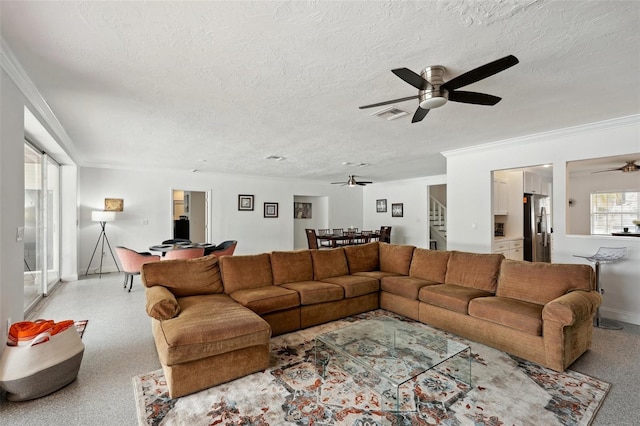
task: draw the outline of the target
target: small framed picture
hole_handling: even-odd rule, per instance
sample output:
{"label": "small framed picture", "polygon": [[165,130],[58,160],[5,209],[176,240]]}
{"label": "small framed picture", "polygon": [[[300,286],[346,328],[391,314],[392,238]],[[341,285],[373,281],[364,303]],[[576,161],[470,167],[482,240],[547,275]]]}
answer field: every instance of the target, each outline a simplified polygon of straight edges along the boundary
{"label": "small framed picture", "polygon": [[294,219],[312,219],[312,203],[300,202],[294,202]]}
{"label": "small framed picture", "polygon": [[278,216],[278,203],[272,202],[265,202],[264,205],[264,218],[277,218]]}
{"label": "small framed picture", "polygon": [[104,211],[113,211],[122,212],[123,210],[123,199],[108,198],[104,198]]}
{"label": "small framed picture", "polygon": [[385,199],[380,199],[376,200],[376,212],[380,213],[381,212],[387,212],[387,200]]}
{"label": "small framed picture", "polygon": [[242,195],[238,195],[238,210],[243,211],[253,211],[254,209],[254,195],[246,195],[240,194]]}
{"label": "small framed picture", "polygon": [[392,206],[392,217],[403,217],[403,203],[393,203]]}

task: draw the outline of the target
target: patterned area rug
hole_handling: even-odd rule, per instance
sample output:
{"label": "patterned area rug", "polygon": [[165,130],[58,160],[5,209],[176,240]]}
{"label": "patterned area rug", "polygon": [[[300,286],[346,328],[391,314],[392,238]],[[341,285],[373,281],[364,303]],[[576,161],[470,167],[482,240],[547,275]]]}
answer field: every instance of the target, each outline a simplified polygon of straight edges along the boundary
{"label": "patterned area rug", "polygon": [[133,381],[140,425],[286,425],[457,425],[590,425],[610,388],[609,384],[570,370],[559,373],[483,345],[440,331],[434,332],[471,346],[471,389],[439,372],[425,373],[408,383],[403,391],[403,411],[396,413],[385,412],[381,396],[365,384],[369,380],[344,363],[328,368],[324,380],[316,369],[314,336],[376,317],[389,316],[422,327],[429,327],[381,309],[326,324],[271,338],[271,368],[182,398],[170,399],[162,370],[134,377]]}

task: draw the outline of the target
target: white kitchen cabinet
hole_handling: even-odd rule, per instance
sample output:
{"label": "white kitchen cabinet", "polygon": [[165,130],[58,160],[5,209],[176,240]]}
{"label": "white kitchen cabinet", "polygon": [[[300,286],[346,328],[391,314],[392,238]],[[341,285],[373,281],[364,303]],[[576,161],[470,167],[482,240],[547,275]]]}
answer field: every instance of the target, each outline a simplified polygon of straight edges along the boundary
{"label": "white kitchen cabinet", "polygon": [[524,193],[537,194],[541,194],[541,182],[542,180],[540,176],[534,173],[528,172],[524,172],[524,183],[523,181],[524,187]]}
{"label": "white kitchen cabinet", "polygon": [[493,184],[493,209],[494,215],[507,215],[508,213],[509,198],[508,195],[508,186],[506,181],[499,179],[494,179]]}
{"label": "white kitchen cabinet", "polygon": [[499,253],[504,255],[506,259],[519,260],[523,260],[523,239],[514,239],[512,240],[508,240],[494,241],[492,248],[492,253]]}

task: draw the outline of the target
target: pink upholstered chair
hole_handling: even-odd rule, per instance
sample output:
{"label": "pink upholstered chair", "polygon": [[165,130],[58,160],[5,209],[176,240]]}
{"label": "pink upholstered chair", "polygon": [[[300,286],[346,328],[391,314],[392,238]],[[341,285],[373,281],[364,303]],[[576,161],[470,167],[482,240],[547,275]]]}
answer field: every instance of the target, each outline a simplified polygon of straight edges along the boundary
{"label": "pink upholstered chair", "polygon": [[205,251],[205,255],[215,254],[218,257],[225,255],[233,255],[237,245],[237,240],[227,240],[212,248]]}
{"label": "pink upholstered chair", "polygon": [[189,259],[193,258],[202,257],[204,254],[205,249],[202,247],[198,248],[197,246],[193,248],[186,248],[171,250],[167,251],[165,256],[162,258],[163,260],[184,259]]}
{"label": "pink upholstered chair", "polygon": [[133,275],[140,275],[141,266],[146,263],[160,261],[160,256],[144,252],[140,253],[125,247],[120,246],[116,247],[116,252],[121,264],[122,269],[125,274],[123,287],[126,288],[128,280],[130,281],[129,290],[130,293],[133,283]]}

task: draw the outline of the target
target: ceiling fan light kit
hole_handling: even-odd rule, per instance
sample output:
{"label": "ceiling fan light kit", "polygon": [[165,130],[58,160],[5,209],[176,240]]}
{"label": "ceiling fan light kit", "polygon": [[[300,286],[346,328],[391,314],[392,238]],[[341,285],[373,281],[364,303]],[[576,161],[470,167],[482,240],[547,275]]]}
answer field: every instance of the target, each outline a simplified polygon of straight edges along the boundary
{"label": "ceiling fan light kit", "polygon": [[445,67],[440,65],[428,67],[419,75],[407,68],[392,69],[393,73],[407,83],[418,89],[418,95],[376,103],[359,107],[361,109],[393,104],[415,99],[419,99],[419,106],[412,119],[412,123],[421,121],[431,109],[438,108],[444,105],[449,101],[490,106],[497,104],[502,98],[483,93],[456,90],[460,88],[489,77],[517,64],[519,60],[512,54],[502,58],[476,68],[460,75],[446,82],[444,81]]}
{"label": "ceiling fan light kit", "polygon": [[358,177],[355,175],[350,175],[349,174],[347,182],[333,182],[330,184],[339,184],[343,186],[355,187],[356,186],[366,186],[367,184],[371,184],[374,182],[368,181],[358,181],[354,178]]}

